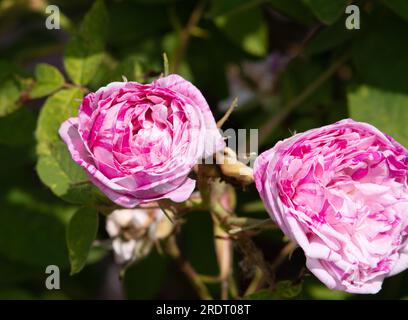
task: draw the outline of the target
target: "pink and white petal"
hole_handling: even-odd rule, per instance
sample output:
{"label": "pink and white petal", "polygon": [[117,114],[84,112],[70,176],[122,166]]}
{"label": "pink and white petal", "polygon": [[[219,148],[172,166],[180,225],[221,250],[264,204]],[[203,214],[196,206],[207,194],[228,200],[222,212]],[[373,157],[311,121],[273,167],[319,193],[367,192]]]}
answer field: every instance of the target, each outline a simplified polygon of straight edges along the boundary
{"label": "pink and white petal", "polygon": [[344,290],[344,288],[327,270],[323,267],[318,259],[311,258],[307,258],[306,265],[309,270],[321,281],[326,285],[329,289]]}
{"label": "pink and white petal", "polygon": [[205,147],[205,156],[208,156],[213,153],[221,150],[225,147],[225,143],[218,129],[217,129],[215,120],[210,108],[206,100],[198,88],[197,88],[191,83],[180,76],[175,74],[174,74],[161,78],[155,81],[154,84],[162,87],[170,89],[186,97],[194,103],[196,107],[200,108],[201,112],[202,112],[206,129],[206,140],[210,142]]}
{"label": "pink and white petal", "polygon": [[389,276],[392,276],[397,274],[407,269],[408,267],[408,245],[406,245],[404,249],[400,254],[399,258],[395,265],[389,274]]}
{"label": "pink and white petal", "polygon": [[92,161],[92,157],[89,153],[84,145],[83,141],[78,131],[78,118],[70,118],[60,125],[59,132],[60,136],[67,145],[73,159],[73,160],[79,164],[83,163],[87,163],[88,161]]}
{"label": "pink and white petal", "polygon": [[181,202],[185,201],[190,197],[194,190],[195,189],[196,181],[186,177],[186,181],[176,189],[168,193],[161,198],[167,198],[175,202]]}
{"label": "pink and white petal", "polygon": [[134,197],[129,194],[124,193],[112,190],[112,189],[105,184],[100,181],[90,174],[89,177],[92,183],[96,186],[112,201],[120,206],[127,208],[133,208],[142,202],[141,200]]}

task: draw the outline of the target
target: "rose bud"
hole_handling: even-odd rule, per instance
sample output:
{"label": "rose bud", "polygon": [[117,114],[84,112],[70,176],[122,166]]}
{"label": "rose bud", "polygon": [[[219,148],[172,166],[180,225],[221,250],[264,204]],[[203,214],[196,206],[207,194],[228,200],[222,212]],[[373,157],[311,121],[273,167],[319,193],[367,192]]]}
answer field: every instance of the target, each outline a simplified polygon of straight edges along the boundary
{"label": "rose bud", "polygon": [[188,177],[191,170],[202,158],[208,157],[225,147],[224,140],[219,132],[208,104],[198,89],[189,82],[177,75],[172,75],[158,79],[150,84],[144,85],[134,82],[114,82],[86,96],[81,103],[77,118],[70,118],[62,124],[59,133],[67,145],[74,161],[85,169],[93,183],[103,191],[113,201],[122,207],[132,208],[139,204],[166,198],[179,203],[188,199],[195,187],[195,181]]}
{"label": "rose bud", "polygon": [[120,264],[136,261],[148,255],[152,247],[155,242],[168,236],[173,231],[173,225],[163,213],[161,209],[119,209],[112,212],[108,217],[106,223],[106,229],[109,235],[112,239],[112,246],[116,262]]}
{"label": "rose bud", "polygon": [[305,252],[307,268],[329,288],[355,293],[377,293],[381,288],[384,278],[397,274],[408,267],[408,189],[407,185],[408,151],[394,140],[371,125],[347,119],[337,123],[298,134],[278,143],[272,148],[260,155],[255,162],[254,175],[257,188],[268,212],[286,235],[297,242]]}

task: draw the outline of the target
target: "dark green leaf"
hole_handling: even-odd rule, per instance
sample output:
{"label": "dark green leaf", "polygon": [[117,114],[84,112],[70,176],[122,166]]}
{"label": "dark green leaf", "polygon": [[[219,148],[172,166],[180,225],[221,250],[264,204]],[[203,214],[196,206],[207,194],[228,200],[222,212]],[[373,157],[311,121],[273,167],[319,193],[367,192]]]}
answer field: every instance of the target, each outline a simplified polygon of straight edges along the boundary
{"label": "dark green leaf", "polygon": [[4,145],[29,145],[33,144],[34,140],[34,133],[36,121],[34,114],[24,107],[4,117],[0,117],[0,143]]}
{"label": "dark green leaf", "polygon": [[367,27],[366,33],[353,47],[353,61],[359,75],[365,83],[391,91],[407,92],[408,84],[408,60],[405,53],[408,52],[408,42],[405,35],[408,34],[408,24],[392,15],[377,21]]}
{"label": "dark green leaf", "polygon": [[98,226],[98,214],[95,209],[87,208],[81,208],[74,214],[69,223],[67,230],[67,244],[71,267],[71,275],[77,273],[85,266],[92,244],[96,237]]}
{"label": "dark green leaf", "polygon": [[309,25],[315,22],[315,18],[313,14],[308,9],[307,5],[301,1],[269,0],[268,3],[275,9],[281,13],[297,21],[306,25]]}
{"label": "dark green leaf", "polygon": [[408,20],[408,1],[404,0],[383,0],[382,3],[389,8],[398,15],[407,20]]}
{"label": "dark green leaf", "polygon": [[357,35],[357,31],[356,33],[355,30],[349,30],[345,28],[344,21],[340,20],[332,25],[324,28],[315,35],[310,41],[307,45],[305,49],[305,54],[311,55],[320,53],[328,51],[333,49],[343,44],[353,37]]}
{"label": "dark green leaf", "polygon": [[344,11],[347,1],[345,0],[329,0],[331,1],[323,0],[303,0],[304,3],[309,6],[314,15],[321,21],[326,24],[331,24],[335,22],[341,16]]}
{"label": "dark green leaf", "polygon": [[230,40],[237,45],[238,45],[245,51],[256,56],[262,56],[266,54],[267,50],[267,31],[266,24],[259,8],[255,7],[249,10],[241,11],[231,14],[219,16],[214,20],[219,29],[223,31]]}

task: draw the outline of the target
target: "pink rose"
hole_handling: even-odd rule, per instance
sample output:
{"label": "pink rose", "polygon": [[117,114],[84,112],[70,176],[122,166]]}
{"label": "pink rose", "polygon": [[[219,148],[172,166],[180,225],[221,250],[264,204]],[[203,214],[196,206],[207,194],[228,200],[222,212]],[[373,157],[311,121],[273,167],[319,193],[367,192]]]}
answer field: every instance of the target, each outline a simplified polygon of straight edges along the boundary
{"label": "pink rose", "polygon": [[408,267],[408,189],[407,185],[408,151],[394,140],[371,125],[347,119],[331,125],[301,133],[278,143],[271,149],[261,154],[254,164],[254,173],[257,188],[268,212],[287,236],[296,241],[304,250],[309,270],[330,288],[355,293],[377,293],[380,289],[384,278],[399,273]]}
{"label": "pink rose", "polygon": [[78,117],[69,119],[62,124],[59,133],[67,145],[74,161],[86,170],[92,182],[104,192],[112,201],[124,207],[131,208],[142,203],[164,198],[168,198],[176,202],[185,201],[195,189],[195,181],[188,177],[192,168],[201,158],[209,156],[223,148],[225,144],[221,135],[217,129],[216,124],[208,104],[198,89],[178,75],[171,75],[159,79],[150,84],[144,85],[134,82],[114,82],[86,96],[79,109]]}

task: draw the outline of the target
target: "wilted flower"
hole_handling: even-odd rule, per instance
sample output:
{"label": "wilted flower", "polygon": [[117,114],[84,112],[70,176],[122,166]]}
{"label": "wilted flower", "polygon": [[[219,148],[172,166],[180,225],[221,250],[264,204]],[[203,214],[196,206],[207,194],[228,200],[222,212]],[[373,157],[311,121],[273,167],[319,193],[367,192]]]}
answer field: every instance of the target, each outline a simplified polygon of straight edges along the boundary
{"label": "wilted flower", "polygon": [[106,224],[106,229],[109,235],[112,239],[112,246],[115,256],[116,262],[121,264],[128,262],[135,261],[144,257],[149,253],[152,247],[155,242],[168,236],[173,231],[173,226],[169,219],[164,215],[161,209],[147,209],[119,209],[114,211],[108,216]]}

